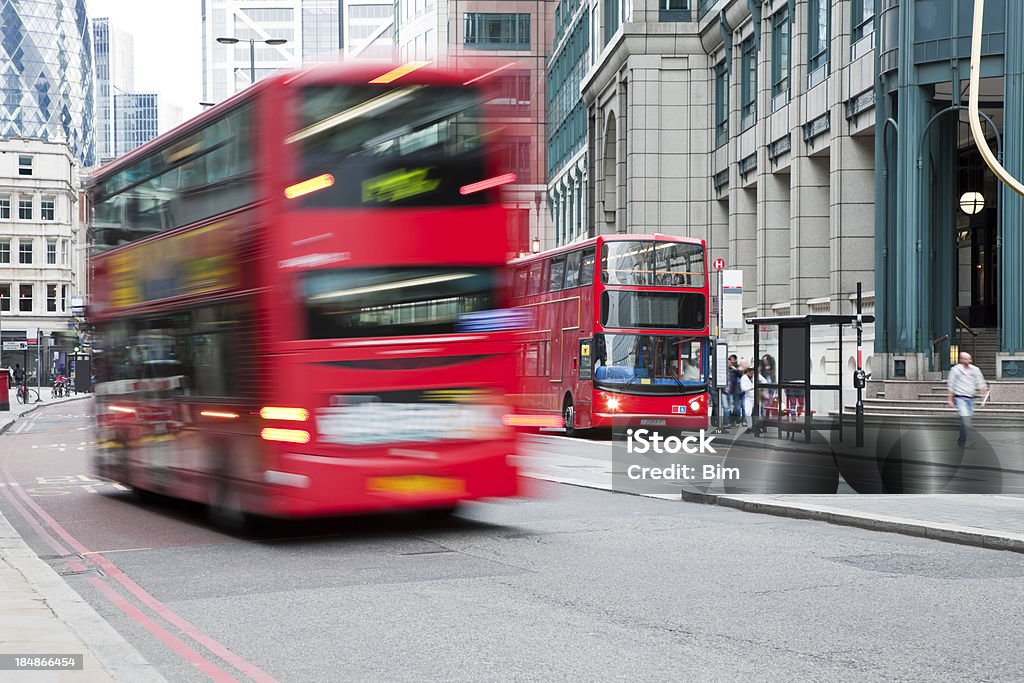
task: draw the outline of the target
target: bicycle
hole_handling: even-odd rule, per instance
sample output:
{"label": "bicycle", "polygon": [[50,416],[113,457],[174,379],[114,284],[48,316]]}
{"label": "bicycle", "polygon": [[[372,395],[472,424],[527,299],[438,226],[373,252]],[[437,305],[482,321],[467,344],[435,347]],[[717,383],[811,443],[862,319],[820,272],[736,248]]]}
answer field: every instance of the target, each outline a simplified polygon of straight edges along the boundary
{"label": "bicycle", "polygon": [[39,395],[37,390],[29,388],[24,382],[18,386],[17,394],[16,395],[18,403],[25,404],[40,403]]}
{"label": "bicycle", "polygon": [[68,379],[62,375],[56,378],[51,389],[51,398],[59,398],[68,397],[70,394],[70,385]]}

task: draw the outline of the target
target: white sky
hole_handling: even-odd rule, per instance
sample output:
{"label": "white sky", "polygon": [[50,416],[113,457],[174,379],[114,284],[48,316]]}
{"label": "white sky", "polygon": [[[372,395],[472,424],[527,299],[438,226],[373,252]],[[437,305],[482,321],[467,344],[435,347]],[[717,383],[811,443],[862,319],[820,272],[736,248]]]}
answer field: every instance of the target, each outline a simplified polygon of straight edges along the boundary
{"label": "white sky", "polygon": [[200,112],[202,96],[202,32],[200,0],[86,0],[90,19],[107,16],[119,28],[134,36],[135,75],[135,90],[142,92],[158,92],[167,102],[182,107],[183,121]]}

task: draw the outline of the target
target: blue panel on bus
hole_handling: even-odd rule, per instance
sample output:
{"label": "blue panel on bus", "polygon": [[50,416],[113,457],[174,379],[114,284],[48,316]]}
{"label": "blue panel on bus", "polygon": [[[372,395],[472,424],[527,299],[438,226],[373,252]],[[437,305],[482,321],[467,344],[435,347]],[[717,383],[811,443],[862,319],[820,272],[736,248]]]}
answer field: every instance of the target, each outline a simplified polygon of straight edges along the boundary
{"label": "blue panel on bus", "polygon": [[485,332],[530,329],[532,318],[530,311],[523,309],[498,309],[494,310],[470,312],[458,315],[456,330],[460,332]]}

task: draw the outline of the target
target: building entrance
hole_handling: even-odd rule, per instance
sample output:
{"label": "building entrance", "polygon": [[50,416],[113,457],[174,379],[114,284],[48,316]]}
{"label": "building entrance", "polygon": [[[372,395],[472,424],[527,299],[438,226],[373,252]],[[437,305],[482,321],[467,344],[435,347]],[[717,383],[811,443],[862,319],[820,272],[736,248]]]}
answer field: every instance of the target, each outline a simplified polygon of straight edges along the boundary
{"label": "building entrance", "polygon": [[[960,150],[957,197],[959,205],[955,215],[956,265],[956,315],[960,322],[973,328],[998,328],[998,311],[1000,284],[998,268],[999,256],[997,252],[998,220],[1000,210],[996,180],[983,162],[974,145]],[[980,197],[970,193],[979,193]]]}

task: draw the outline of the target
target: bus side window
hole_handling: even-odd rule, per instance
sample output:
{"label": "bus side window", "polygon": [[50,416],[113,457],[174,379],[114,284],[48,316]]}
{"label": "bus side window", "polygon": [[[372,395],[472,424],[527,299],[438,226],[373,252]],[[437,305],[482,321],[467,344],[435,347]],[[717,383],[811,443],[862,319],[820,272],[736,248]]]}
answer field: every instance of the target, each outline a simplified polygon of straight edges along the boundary
{"label": "bus side window", "polygon": [[561,290],[565,267],[565,258],[559,257],[550,261],[550,274],[548,291],[556,291]]}
{"label": "bus side window", "polygon": [[578,287],[580,279],[580,264],[582,253],[581,251],[576,251],[569,254],[566,259],[564,288],[569,289]]}
{"label": "bus side window", "polygon": [[596,257],[596,251],[592,248],[584,251],[581,260],[580,280],[579,281],[580,286],[589,285],[593,283]]}
{"label": "bus side window", "polygon": [[528,270],[526,266],[515,269],[513,285],[513,299],[518,299],[522,297],[526,294],[526,290]]}
{"label": "bus side window", "polygon": [[551,261],[550,259],[545,259],[541,261],[540,281],[539,286],[539,292],[544,292],[548,291],[548,286],[550,273]]}
{"label": "bus side window", "polygon": [[532,264],[529,269],[527,287],[527,295],[533,295],[538,294],[541,290],[541,268],[544,263],[539,261]]}

